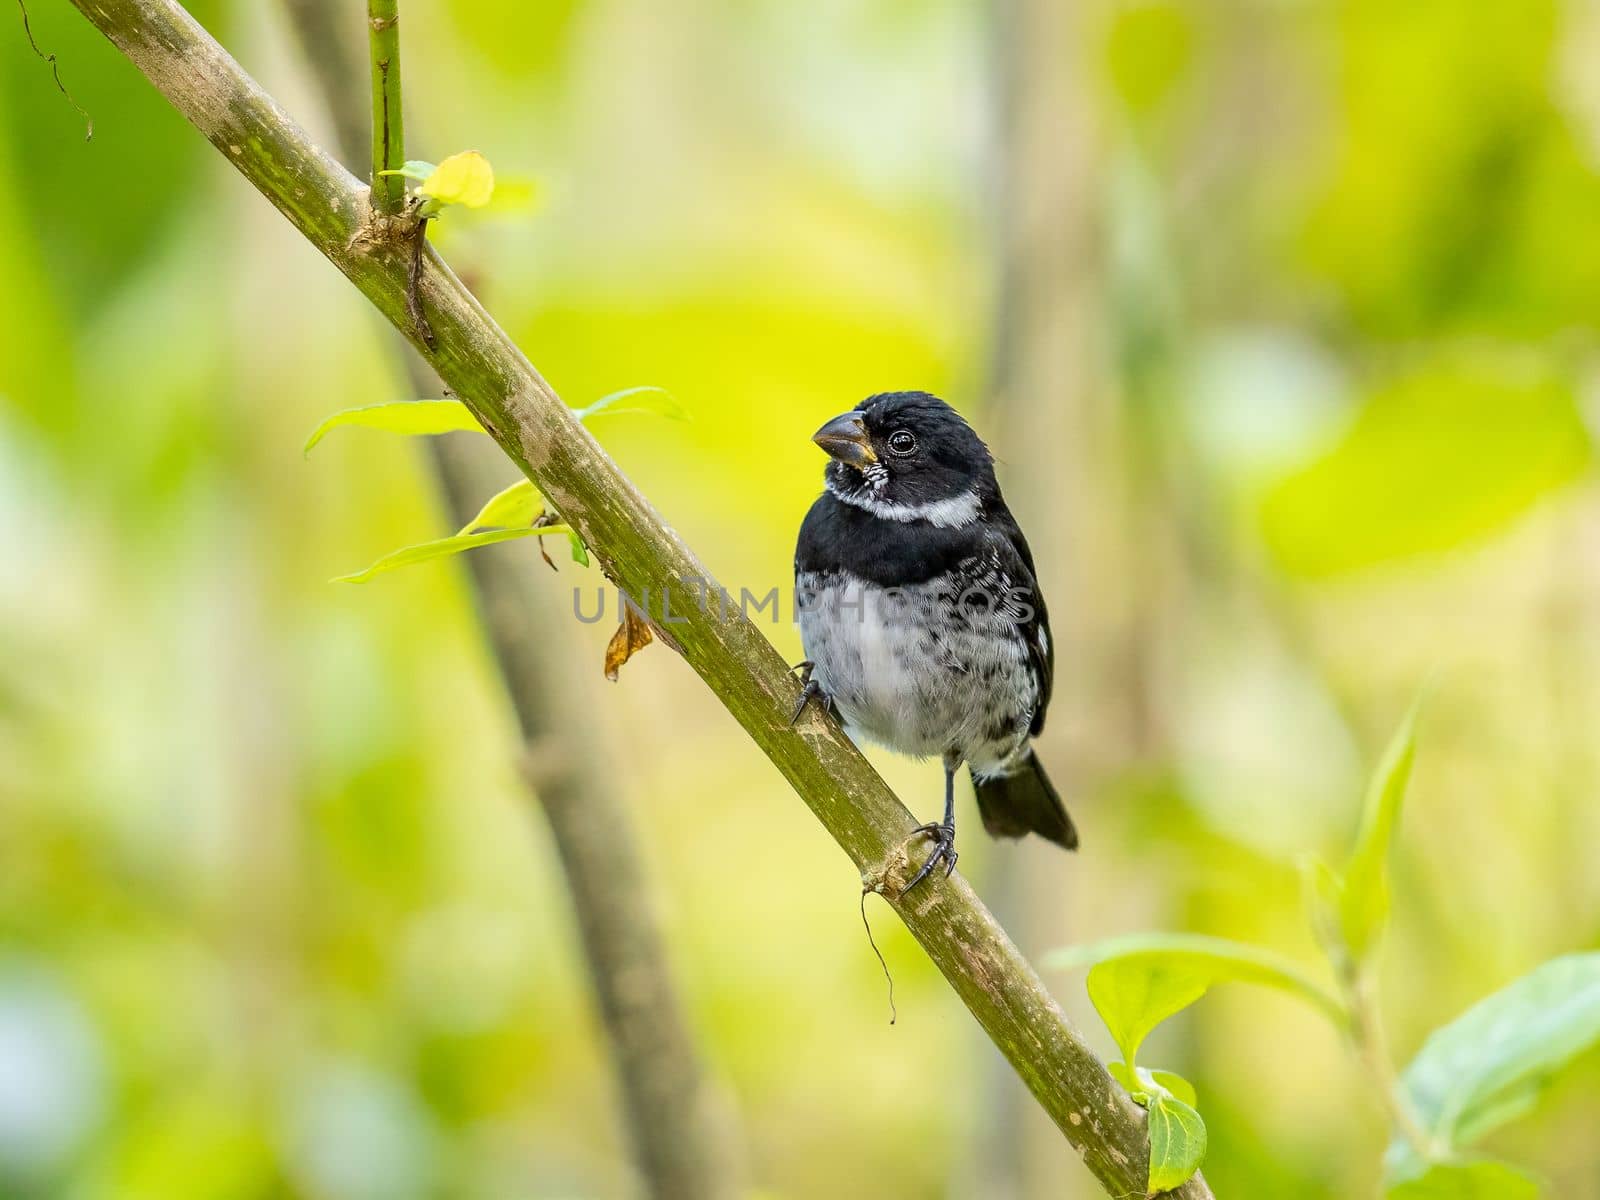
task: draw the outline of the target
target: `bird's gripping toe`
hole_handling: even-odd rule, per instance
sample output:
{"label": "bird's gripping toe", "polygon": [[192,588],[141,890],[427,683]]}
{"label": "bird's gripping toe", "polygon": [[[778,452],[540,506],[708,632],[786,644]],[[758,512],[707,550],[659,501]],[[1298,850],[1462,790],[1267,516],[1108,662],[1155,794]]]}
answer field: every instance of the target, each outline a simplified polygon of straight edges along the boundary
{"label": "bird's gripping toe", "polygon": [[810,661],[804,661],[790,669],[799,673],[802,690],[788,722],[790,727],[796,724],[809,703],[815,702],[826,712],[836,718],[838,714],[832,699],[820,683],[812,678],[815,664]]}
{"label": "bird's gripping toe", "polygon": [[920,835],[932,838],[934,847],[915,876],[901,889],[900,896],[904,897],[933,871],[941,861],[945,864],[944,873],[947,878],[954,871],[959,855],[955,848],[955,829],[952,823],[930,823],[917,827],[912,836]]}

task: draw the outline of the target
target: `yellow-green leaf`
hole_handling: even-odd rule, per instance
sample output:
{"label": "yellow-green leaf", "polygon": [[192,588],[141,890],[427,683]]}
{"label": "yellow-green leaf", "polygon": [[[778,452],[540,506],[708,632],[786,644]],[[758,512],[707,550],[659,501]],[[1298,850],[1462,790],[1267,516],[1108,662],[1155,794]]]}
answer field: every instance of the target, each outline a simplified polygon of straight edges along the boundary
{"label": "yellow-green leaf", "polygon": [[1536,1179],[1506,1164],[1485,1160],[1463,1164],[1439,1164],[1428,1169],[1425,1174],[1389,1188],[1385,1200],[1539,1200],[1543,1190]]}
{"label": "yellow-green leaf", "polygon": [[475,517],[458,532],[463,535],[487,528],[514,528],[530,526],[543,510],[542,499],[532,482],[526,479],[521,479],[504,489],[486,502]]}
{"label": "yellow-green leaf", "polygon": [[1342,925],[1343,881],[1327,863],[1314,856],[1306,856],[1299,861],[1304,902],[1315,938],[1338,972],[1343,972],[1348,961],[1348,951],[1345,945]]}
{"label": "yellow-green leaf", "polygon": [[655,414],[677,420],[688,420],[688,414],[665,389],[648,385],[624,389],[608,395],[574,412],[581,422],[600,415],[611,416],[630,414]]}
{"label": "yellow-green leaf", "polygon": [[1141,1067],[1140,1074],[1147,1082],[1165,1090],[1178,1100],[1192,1108],[1197,1108],[1197,1094],[1193,1085],[1185,1078],[1173,1072],[1162,1070],[1147,1071]]}
{"label": "yellow-green leaf", "polygon": [[307,454],[333,429],[346,426],[360,426],[410,435],[431,435],[459,431],[482,432],[482,428],[470,412],[460,401],[447,399],[389,402],[343,410],[332,415],[319,424],[307,440],[304,450]]}
{"label": "yellow-green leaf", "polygon": [[1204,935],[1155,933],[1130,935],[1084,946],[1055,951],[1044,959],[1048,967],[1071,967],[1091,964],[1087,982],[1089,996],[1131,1068],[1136,1066],[1137,1050],[1152,1029],[1200,998],[1214,983],[1246,982],[1278,988],[1307,1000],[1343,1028],[1347,1016],[1337,998],[1289,959],[1259,947]]}
{"label": "yellow-green leaf", "polygon": [[471,208],[481,208],[490,201],[494,190],[494,176],[492,167],[487,159],[478,151],[465,151],[445,158],[422,183],[417,190],[442,204],[458,204]]}
{"label": "yellow-green leaf", "polygon": [[1150,1194],[1171,1190],[1180,1186],[1196,1173],[1204,1159],[1207,1147],[1207,1131],[1199,1113],[1189,1105],[1168,1094],[1153,1096],[1148,1111],[1150,1157],[1147,1189]]}
{"label": "yellow-green leaf", "polygon": [[362,571],[334,578],[333,582],[364,583],[379,575],[398,568],[455,554],[478,547],[523,537],[558,534],[565,535],[570,531],[565,525],[551,525],[532,528],[492,530],[462,534],[405,547],[381,558]]}
{"label": "yellow-green leaf", "polygon": [[1340,926],[1346,948],[1358,962],[1366,955],[1386,924],[1389,911],[1388,856],[1415,757],[1415,732],[1418,708],[1415,703],[1393,738],[1369,783],[1360,828],[1339,889]]}
{"label": "yellow-green leaf", "polygon": [[1169,1095],[1192,1107],[1197,1107],[1197,1094],[1192,1084],[1174,1072],[1141,1068],[1131,1069],[1121,1061],[1107,1063],[1108,1071],[1124,1088],[1134,1100],[1142,1106],[1147,1104],[1153,1096]]}

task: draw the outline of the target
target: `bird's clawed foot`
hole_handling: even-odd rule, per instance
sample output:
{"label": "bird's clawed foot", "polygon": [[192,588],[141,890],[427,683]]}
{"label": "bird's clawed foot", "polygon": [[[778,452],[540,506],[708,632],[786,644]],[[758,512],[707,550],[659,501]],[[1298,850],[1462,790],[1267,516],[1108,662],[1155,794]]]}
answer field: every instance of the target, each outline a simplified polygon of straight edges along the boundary
{"label": "bird's clawed foot", "polygon": [[837,712],[831,698],[821,685],[812,678],[814,663],[809,660],[798,664],[790,670],[799,672],[802,690],[788,722],[790,727],[796,724],[808,704],[814,701],[826,712],[837,717]]}
{"label": "bird's clawed foot", "polygon": [[933,839],[935,846],[917,873],[899,893],[902,898],[921,882],[943,861],[945,865],[944,873],[947,878],[954,870],[959,856],[955,848],[955,829],[953,823],[930,823],[918,827],[912,835],[924,835]]}

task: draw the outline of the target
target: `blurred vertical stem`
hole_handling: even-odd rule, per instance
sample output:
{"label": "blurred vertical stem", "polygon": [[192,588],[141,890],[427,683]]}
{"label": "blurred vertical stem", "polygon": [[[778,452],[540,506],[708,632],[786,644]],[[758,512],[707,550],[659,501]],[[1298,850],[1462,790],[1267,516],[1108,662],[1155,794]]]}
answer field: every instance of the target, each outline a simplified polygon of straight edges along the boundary
{"label": "blurred vertical stem", "polygon": [[[562,868],[624,1105],[627,1127],[648,1195],[657,1200],[731,1200],[740,1193],[739,1172],[675,986],[633,823],[616,783],[596,723],[583,717],[591,706],[575,702],[586,691],[563,641],[547,633],[564,615],[532,578],[533,556],[481,551],[467,556],[480,615],[524,741],[524,774],[545,815]],[[368,5],[374,96],[369,114],[347,23],[350,7],[325,0],[283,0],[338,133],[344,156],[360,161],[370,125],[375,157],[381,142],[403,162],[397,3]],[[457,527],[476,515],[488,481],[506,461],[493,445],[475,438],[428,438],[431,460]],[[417,395],[437,394],[441,385],[424,363],[401,346],[407,377]],[[387,42],[388,72],[380,71],[379,35]],[[379,8],[387,9],[389,24],[379,29]]]}
{"label": "blurred vertical stem", "polygon": [[[800,688],[788,664],[745,613],[702,603],[721,586],[430,246],[424,246],[416,280],[409,248],[373,219],[366,190],[317,145],[175,0],[71,1],[244,176],[403,333],[587,547],[605,575],[632,596],[651,596],[651,627],[703,680],[855,865],[862,883],[890,905],[1109,1194],[1122,1197],[1144,1194],[1150,1156],[1145,1118],[1064,1016],[1039,977],[960,874],[935,875],[909,893],[903,891],[926,852],[916,821],[836,723],[818,711],[789,724]],[[1198,1174],[1170,1194],[1183,1200],[1208,1200],[1212,1193]],[[418,292],[427,301],[432,338],[413,321],[409,301]],[[924,1076],[928,1087],[948,1086],[936,1060]]]}
{"label": "blurred vertical stem", "polygon": [[1438,1160],[1443,1152],[1419,1123],[1394,1066],[1386,1030],[1379,1007],[1375,972],[1370,965],[1353,965],[1339,972],[1345,1001],[1351,1015],[1350,1033],[1360,1057],[1395,1128],[1424,1163]]}
{"label": "blurred vertical stem", "polygon": [[[1091,334],[1096,304],[1094,238],[1098,181],[1089,71],[1082,69],[1097,0],[990,0],[987,4],[991,246],[994,265],[986,409],[1009,503],[1030,535],[1043,596],[1053,599],[1052,632],[1059,666],[1050,718],[1039,750],[1061,788],[1078,803],[1091,791],[1096,765],[1085,751],[1093,745],[1102,761],[1126,740],[1113,726],[1122,714],[1122,682],[1097,669],[1113,640],[1104,628],[1122,570],[1103,551],[1116,543],[1101,532],[1119,518],[1119,499],[1112,484],[1117,455],[1106,453],[1094,412],[1103,399]],[[1047,1126],[1036,1120],[1013,1074],[991,1058],[983,1105],[974,1123],[972,1190],[1002,1200],[1081,1194],[1082,1180],[1064,1191]],[[1083,910],[1071,897],[1104,874],[1103,859],[1087,854],[1068,862],[1052,850],[1026,842],[991,846],[985,859],[991,903],[1018,941],[1039,945],[1072,943],[1068,915]],[[1068,728],[1093,728],[1093,735],[1067,738]]]}
{"label": "blurred vertical stem", "polygon": [[[405,202],[405,181],[403,177],[382,172],[400,169],[405,161],[403,124],[398,0],[367,0],[367,12],[371,73],[372,107],[372,205],[376,211],[392,216],[399,214]],[[332,7],[335,0],[323,0]]]}

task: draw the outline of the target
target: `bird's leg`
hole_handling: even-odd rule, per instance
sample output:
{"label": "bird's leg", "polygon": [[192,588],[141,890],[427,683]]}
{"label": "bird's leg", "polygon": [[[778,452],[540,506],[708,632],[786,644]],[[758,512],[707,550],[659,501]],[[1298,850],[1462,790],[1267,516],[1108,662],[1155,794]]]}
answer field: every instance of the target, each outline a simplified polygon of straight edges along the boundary
{"label": "bird's leg", "polygon": [[955,868],[958,856],[955,846],[954,797],[954,779],[956,770],[960,764],[947,758],[945,762],[945,805],[943,822],[936,824],[929,823],[918,827],[913,833],[925,835],[933,839],[935,845],[929,856],[917,873],[901,891],[900,896],[904,896],[931,873],[942,860],[945,864],[945,874],[947,878]]}
{"label": "bird's leg", "polygon": [[837,718],[837,711],[832,699],[819,682],[812,678],[815,664],[808,660],[795,665],[791,670],[799,672],[802,691],[788,722],[789,727],[795,725],[809,702],[816,701],[824,711]]}

